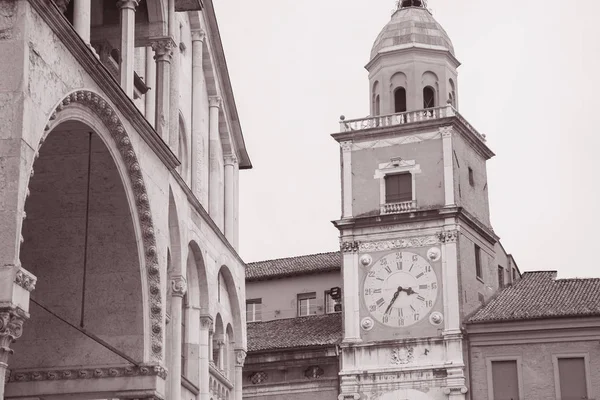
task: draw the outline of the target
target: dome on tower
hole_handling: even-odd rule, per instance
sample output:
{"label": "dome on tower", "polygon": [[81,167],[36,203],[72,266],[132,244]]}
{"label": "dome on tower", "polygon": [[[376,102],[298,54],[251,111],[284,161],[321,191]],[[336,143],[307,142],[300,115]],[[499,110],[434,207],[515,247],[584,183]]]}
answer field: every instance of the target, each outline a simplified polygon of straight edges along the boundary
{"label": "dome on tower", "polygon": [[435,48],[449,51],[454,56],[454,49],[451,41],[447,33],[442,27],[433,17],[431,13],[426,7],[425,1],[419,0],[403,0],[398,2],[398,8],[392,16],[391,20],[385,26],[375,41],[371,51],[371,59],[375,58],[377,54],[398,48],[415,46],[416,47]]}

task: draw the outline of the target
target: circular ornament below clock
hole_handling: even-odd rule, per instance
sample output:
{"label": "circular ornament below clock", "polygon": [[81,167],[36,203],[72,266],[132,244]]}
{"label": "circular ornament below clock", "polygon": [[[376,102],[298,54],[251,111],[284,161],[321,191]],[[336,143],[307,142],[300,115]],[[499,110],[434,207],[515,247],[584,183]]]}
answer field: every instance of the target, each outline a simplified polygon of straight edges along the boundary
{"label": "circular ornament below clock", "polygon": [[427,252],[427,258],[431,261],[438,261],[441,257],[441,253],[440,249],[436,247],[431,247]]}
{"label": "circular ornament below clock", "polygon": [[369,331],[374,327],[374,322],[372,318],[367,317],[362,319],[361,326],[364,330]]}
{"label": "circular ornament below clock", "polygon": [[434,325],[440,325],[443,321],[443,315],[439,312],[432,312],[429,318],[431,324]]}
{"label": "circular ornament below clock", "polygon": [[361,264],[366,267],[370,265],[372,262],[372,257],[368,254],[364,254],[360,259]]}

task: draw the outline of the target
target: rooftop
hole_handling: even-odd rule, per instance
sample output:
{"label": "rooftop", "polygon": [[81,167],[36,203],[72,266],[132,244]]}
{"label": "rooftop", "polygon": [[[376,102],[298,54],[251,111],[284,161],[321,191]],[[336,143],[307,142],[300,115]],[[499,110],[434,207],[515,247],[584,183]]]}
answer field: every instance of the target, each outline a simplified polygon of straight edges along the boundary
{"label": "rooftop", "polygon": [[282,349],[300,348],[333,345],[339,343],[342,339],[342,318],[341,313],[328,314],[300,317],[262,322],[247,323],[247,340],[249,352]]}
{"label": "rooftop", "polygon": [[341,269],[342,260],[340,252],[323,253],[300,256],[255,262],[247,264],[246,273],[246,281],[253,281],[293,276],[321,272],[337,271]]}
{"label": "rooftop", "polygon": [[502,290],[487,304],[474,313],[467,321],[468,324],[495,322],[504,322],[524,320],[587,316],[600,316],[600,279],[556,279],[557,275],[556,271],[523,272],[522,279],[513,285]]}

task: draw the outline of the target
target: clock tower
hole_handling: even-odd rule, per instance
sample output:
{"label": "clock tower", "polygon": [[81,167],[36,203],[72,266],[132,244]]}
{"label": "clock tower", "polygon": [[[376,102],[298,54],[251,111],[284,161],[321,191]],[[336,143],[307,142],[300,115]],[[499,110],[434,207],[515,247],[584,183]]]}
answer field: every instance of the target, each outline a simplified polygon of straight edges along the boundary
{"label": "clock tower", "polygon": [[375,41],[368,64],[371,116],[360,119],[340,119],[340,132],[332,135],[340,143],[342,176],[342,217],[333,223],[339,228],[343,258],[343,300],[344,338],[341,348],[341,399],[416,400],[468,399],[468,368],[461,328],[463,319],[496,291],[498,286],[494,247],[498,239],[490,225],[487,185],[486,161],[494,155],[484,139],[458,112],[458,63],[451,40],[426,7],[425,0],[401,0],[392,16]]}

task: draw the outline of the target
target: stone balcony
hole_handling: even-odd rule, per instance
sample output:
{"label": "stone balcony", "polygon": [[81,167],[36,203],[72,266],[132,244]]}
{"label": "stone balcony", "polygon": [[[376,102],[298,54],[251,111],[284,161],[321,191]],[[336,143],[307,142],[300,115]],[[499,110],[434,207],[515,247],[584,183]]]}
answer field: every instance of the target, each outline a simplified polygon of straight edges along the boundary
{"label": "stone balcony", "polygon": [[409,212],[417,210],[417,205],[415,199],[410,201],[401,202],[395,203],[391,203],[381,204],[380,209],[380,215],[395,214]]}

